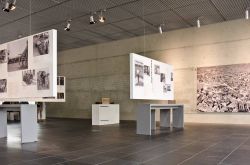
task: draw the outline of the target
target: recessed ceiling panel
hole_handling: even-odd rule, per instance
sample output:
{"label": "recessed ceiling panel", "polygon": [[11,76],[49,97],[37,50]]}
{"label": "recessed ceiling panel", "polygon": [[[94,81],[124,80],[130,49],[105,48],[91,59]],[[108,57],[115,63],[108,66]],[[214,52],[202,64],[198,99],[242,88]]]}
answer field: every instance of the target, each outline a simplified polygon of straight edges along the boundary
{"label": "recessed ceiling panel", "polygon": [[194,25],[195,23],[194,19],[195,20],[197,20],[199,18],[204,19],[212,17],[211,18],[216,21],[214,23],[223,21],[223,18],[219,14],[212,4],[208,1],[202,1],[204,2],[194,4],[189,6],[184,7],[176,9],[175,10],[179,15],[190,23]]}
{"label": "recessed ceiling panel", "polygon": [[145,15],[169,9],[166,5],[163,5],[160,1],[156,0],[142,0],[131,3],[130,3],[126,5],[120,7],[130,12],[136,16],[144,17],[143,16]]}
{"label": "recessed ceiling panel", "polygon": [[244,18],[245,11],[249,6],[250,8],[250,1],[248,0],[212,0],[212,1],[216,6],[225,18],[228,20],[243,18]]}

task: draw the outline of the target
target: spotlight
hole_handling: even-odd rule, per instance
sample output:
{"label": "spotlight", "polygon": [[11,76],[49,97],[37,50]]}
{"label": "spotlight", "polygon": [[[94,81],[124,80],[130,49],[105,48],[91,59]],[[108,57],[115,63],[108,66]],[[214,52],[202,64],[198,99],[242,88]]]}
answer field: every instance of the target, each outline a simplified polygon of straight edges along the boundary
{"label": "spotlight", "polygon": [[197,27],[200,28],[201,26],[200,18],[198,18],[197,21]]}
{"label": "spotlight", "polygon": [[161,24],[158,28],[160,34],[162,34],[163,33],[162,28],[162,27]]}
{"label": "spotlight", "polygon": [[5,12],[9,12],[10,10],[10,5],[8,1],[6,1],[5,4],[5,6],[1,9]]}
{"label": "spotlight", "polygon": [[104,17],[103,12],[107,11],[105,10],[101,10],[100,13],[99,18],[99,22],[104,23],[106,20],[105,15]]}
{"label": "spotlight", "polygon": [[89,23],[91,24],[95,24],[96,22],[94,18],[94,17],[93,13],[91,16],[90,14],[90,19]]}
{"label": "spotlight", "polygon": [[245,12],[245,19],[248,20],[249,18],[249,8],[247,8]]}
{"label": "spotlight", "polygon": [[73,20],[68,20],[66,25],[64,29],[66,31],[70,31],[71,21]]}
{"label": "spotlight", "polygon": [[14,10],[16,9],[16,0],[12,0],[14,1],[10,4],[9,9],[13,11]]}

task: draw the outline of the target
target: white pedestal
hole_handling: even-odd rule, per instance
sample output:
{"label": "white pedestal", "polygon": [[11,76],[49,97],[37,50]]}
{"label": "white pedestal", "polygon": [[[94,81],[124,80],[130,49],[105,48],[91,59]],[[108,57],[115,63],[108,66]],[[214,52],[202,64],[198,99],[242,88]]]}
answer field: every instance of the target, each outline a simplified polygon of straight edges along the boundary
{"label": "white pedestal", "polygon": [[37,133],[37,106],[35,105],[30,105],[26,104],[28,105],[21,105],[21,142],[24,143],[34,142],[38,140],[37,135],[38,131]]}
{"label": "white pedestal", "polygon": [[37,107],[36,105],[24,104],[22,105],[1,105],[0,108],[0,138],[5,137],[7,137],[7,110],[14,111],[20,111],[21,117],[21,143],[25,143],[34,142],[38,140],[38,132],[37,127],[38,129],[37,122]]}
{"label": "white pedestal", "polygon": [[7,136],[7,111],[5,110],[0,110],[0,138],[8,137]]}
{"label": "white pedestal", "polygon": [[92,104],[92,125],[100,125],[115,124],[119,123],[120,120],[119,104]]}

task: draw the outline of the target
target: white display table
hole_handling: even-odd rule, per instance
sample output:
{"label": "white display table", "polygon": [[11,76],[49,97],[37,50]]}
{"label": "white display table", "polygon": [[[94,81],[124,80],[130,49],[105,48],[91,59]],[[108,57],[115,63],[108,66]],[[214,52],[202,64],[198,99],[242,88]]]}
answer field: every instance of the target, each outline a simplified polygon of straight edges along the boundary
{"label": "white display table", "polygon": [[7,137],[7,111],[20,111],[21,117],[21,143],[25,143],[34,142],[38,140],[38,134],[37,115],[37,106],[34,104],[9,104],[11,105],[6,104],[4,105],[0,105],[0,138]]}
{"label": "white display table", "polygon": [[137,134],[147,135],[151,135],[152,134],[152,130],[156,130],[155,112],[156,108],[160,110],[160,126],[163,127],[169,127],[171,126],[170,119],[171,113],[172,111],[173,121],[172,126],[178,128],[183,128],[184,126],[184,106],[179,104],[143,104],[138,107],[137,112]]}
{"label": "white display table", "polygon": [[119,123],[120,119],[119,110],[119,104],[92,104],[92,125],[100,125],[115,124]]}

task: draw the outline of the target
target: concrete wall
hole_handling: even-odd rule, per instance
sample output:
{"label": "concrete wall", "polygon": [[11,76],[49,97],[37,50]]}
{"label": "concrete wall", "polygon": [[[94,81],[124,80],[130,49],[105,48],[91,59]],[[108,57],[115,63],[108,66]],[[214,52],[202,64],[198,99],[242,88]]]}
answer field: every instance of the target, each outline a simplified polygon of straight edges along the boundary
{"label": "concrete wall", "polygon": [[[205,114],[196,113],[196,68],[198,67],[245,63],[250,63],[250,22],[245,20],[235,20],[233,21],[203,26],[199,29],[195,27],[168,32],[162,35],[158,34],[150,35],[123,40],[60,52],[58,58],[58,66],[59,74],[67,77],[66,103],[54,103],[48,105],[48,117],[55,117],[84,118],[90,118],[91,112],[91,104],[97,101],[102,97],[109,97],[115,102],[120,104],[122,120],[131,120],[135,119],[135,111],[137,104],[148,101],[129,100],[129,53],[133,52],[147,56],[151,58],[165,62],[174,66],[175,97],[178,103],[184,103],[186,112],[185,119],[186,122],[230,123],[244,124],[246,123],[250,124],[250,114],[231,114],[203,113]],[[154,104],[160,102],[150,101]]]}

